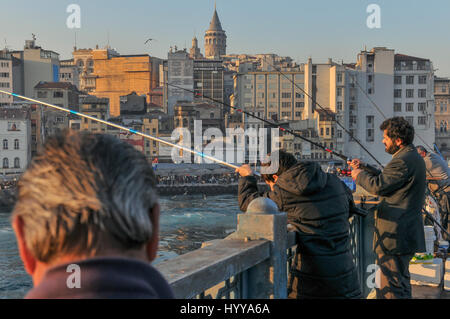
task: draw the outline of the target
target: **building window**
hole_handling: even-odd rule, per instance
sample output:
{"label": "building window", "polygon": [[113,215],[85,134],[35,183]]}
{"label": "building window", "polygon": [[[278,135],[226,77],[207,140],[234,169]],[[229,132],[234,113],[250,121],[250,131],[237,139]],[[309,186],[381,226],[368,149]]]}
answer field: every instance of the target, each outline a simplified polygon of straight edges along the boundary
{"label": "building window", "polygon": [[342,88],[337,88],[337,95],[338,97],[342,96]]}
{"label": "building window", "polygon": [[3,161],[3,168],[9,168],[9,162],[8,158],[4,158]]}
{"label": "building window", "polygon": [[45,91],[38,91],[37,94],[38,98],[47,98],[47,92]]}
{"label": "building window", "polygon": [[401,98],[402,96],[402,90],[400,89],[395,89],[394,92],[394,98]]}
{"label": "building window", "polygon": [[406,111],[409,112],[413,112],[414,110],[414,103],[406,103]]}
{"label": "building window", "polygon": [[418,124],[421,125],[426,125],[426,117],[424,116],[419,116],[418,119]]}
{"label": "building window", "polygon": [[413,127],[414,123],[414,117],[410,116],[406,116],[408,117],[405,117],[406,121],[408,121]]}
{"label": "building window", "polygon": [[371,142],[375,141],[374,140],[374,116],[367,116],[366,119],[366,141]]}
{"label": "building window", "polygon": [[427,84],[427,76],[419,76],[419,84]]}
{"label": "building window", "polygon": [[291,93],[285,92],[282,93],[282,98],[291,98]]}
{"label": "building window", "polygon": [[414,90],[412,89],[407,89],[406,92],[406,97],[409,98],[413,98],[414,96]]}
{"label": "building window", "polygon": [[337,82],[340,83],[342,82],[343,76],[342,78],[342,73],[337,73]]}
{"label": "building window", "polygon": [[426,89],[419,89],[418,92],[418,97],[421,98],[426,98]]}
{"label": "building window", "polygon": [[17,156],[14,160],[14,168],[20,168],[20,160]]}
{"label": "building window", "polygon": [[406,84],[414,84],[414,76],[406,76]]}
{"label": "building window", "polygon": [[8,141],[9,140],[5,139],[3,141],[3,149],[7,150],[8,148]]}
{"label": "building window", "polygon": [[291,102],[282,102],[282,108],[290,108],[291,106]]}
{"label": "building window", "polygon": [[394,84],[402,84],[402,76],[395,76],[394,79]]}
{"label": "building window", "polygon": [[401,108],[402,104],[400,103],[394,103],[394,112],[401,112]]}
{"label": "building window", "polygon": [[19,141],[20,140],[16,139],[14,141],[14,149],[17,150],[19,149]]}
{"label": "building window", "polygon": [[341,106],[343,105],[341,101],[340,101],[338,102],[337,103],[337,109],[338,111],[342,111],[343,107]]}
{"label": "building window", "polygon": [[54,98],[63,98],[63,92],[61,91],[55,91],[53,95]]}
{"label": "building window", "polygon": [[421,111],[425,111],[426,109],[426,103],[418,103],[418,110]]}
{"label": "building window", "polygon": [[304,102],[296,102],[296,108],[303,108],[304,106]]}

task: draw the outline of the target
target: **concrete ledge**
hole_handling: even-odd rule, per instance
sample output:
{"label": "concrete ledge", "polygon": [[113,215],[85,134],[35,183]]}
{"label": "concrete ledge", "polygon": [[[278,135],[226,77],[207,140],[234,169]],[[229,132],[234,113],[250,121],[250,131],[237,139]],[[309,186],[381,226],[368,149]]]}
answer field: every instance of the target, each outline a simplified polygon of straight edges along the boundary
{"label": "concrete ledge", "polygon": [[450,291],[450,272],[447,272],[444,276],[444,284],[443,289],[446,291]]}
{"label": "concrete ledge", "polygon": [[444,265],[443,260],[439,258],[434,258],[433,263],[415,264],[410,264],[409,269],[411,277],[411,284],[416,285],[422,285],[436,287],[440,285],[442,281],[444,272]]}
{"label": "concrete ledge", "polygon": [[258,264],[271,257],[271,242],[267,240],[257,240],[251,241],[233,240],[210,241],[205,247],[179,256],[165,262],[160,263],[155,266],[169,282],[175,294],[176,298],[188,299],[193,297],[227,279]]}

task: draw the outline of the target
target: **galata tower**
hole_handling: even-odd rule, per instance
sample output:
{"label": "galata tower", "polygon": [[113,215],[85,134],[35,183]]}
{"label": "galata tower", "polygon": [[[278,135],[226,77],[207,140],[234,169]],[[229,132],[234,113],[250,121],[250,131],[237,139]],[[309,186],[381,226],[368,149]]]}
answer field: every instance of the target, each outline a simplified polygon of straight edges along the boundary
{"label": "galata tower", "polygon": [[216,9],[215,5],[213,17],[210,24],[209,28],[205,34],[205,55],[207,59],[219,59],[221,56],[226,55],[226,41],[227,37],[224,30],[223,31]]}

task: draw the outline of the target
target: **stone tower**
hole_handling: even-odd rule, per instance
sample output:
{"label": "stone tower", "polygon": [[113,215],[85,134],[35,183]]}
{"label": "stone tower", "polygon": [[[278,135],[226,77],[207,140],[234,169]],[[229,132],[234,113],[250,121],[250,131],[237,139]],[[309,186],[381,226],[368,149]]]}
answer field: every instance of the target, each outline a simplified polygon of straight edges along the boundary
{"label": "stone tower", "polygon": [[215,7],[214,13],[209,28],[205,34],[205,57],[209,59],[219,59],[221,56],[226,55],[226,41],[227,37],[224,30],[223,30]]}
{"label": "stone tower", "polygon": [[202,56],[200,52],[200,50],[198,46],[198,41],[196,37],[195,36],[192,40],[192,46],[190,50],[190,57],[193,59],[198,59],[202,58]]}

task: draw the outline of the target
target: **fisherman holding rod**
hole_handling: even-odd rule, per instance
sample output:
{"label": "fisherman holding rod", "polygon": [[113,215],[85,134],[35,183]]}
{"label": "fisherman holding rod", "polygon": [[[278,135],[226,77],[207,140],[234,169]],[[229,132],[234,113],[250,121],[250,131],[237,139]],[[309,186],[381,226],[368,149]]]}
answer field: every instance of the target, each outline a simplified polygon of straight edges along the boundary
{"label": "fisherman holding rod", "polygon": [[414,127],[402,117],[396,117],[385,120],[379,128],[384,132],[383,141],[387,153],[392,154],[392,159],[381,172],[369,171],[362,169],[360,159],[354,159],[348,163],[352,166],[352,178],[365,190],[380,197],[380,201],[375,212],[375,223],[374,248],[376,255],[376,261],[379,268],[379,278],[380,286],[376,288],[377,299],[412,298],[410,279],[409,263],[415,253],[425,251],[424,226],[421,212],[424,204],[426,185],[425,181],[426,171],[425,164],[412,143],[414,138]]}
{"label": "fisherman holding rod", "polygon": [[258,192],[257,181],[249,165],[244,165],[235,170],[240,174],[238,197],[240,209],[245,212],[248,206],[255,198],[266,197],[274,201],[280,210],[287,213],[288,222],[295,227],[298,245],[294,259],[294,266],[290,269],[289,280],[289,298],[361,298],[361,292],[356,269],[350,249],[349,219],[354,207],[353,197],[350,190],[337,176],[324,172],[318,163],[305,161],[298,162],[293,155],[281,150],[272,153],[268,162],[264,166],[271,166],[273,160],[278,160],[278,170],[272,174],[264,174],[263,167],[261,175],[272,191],[262,193]]}

